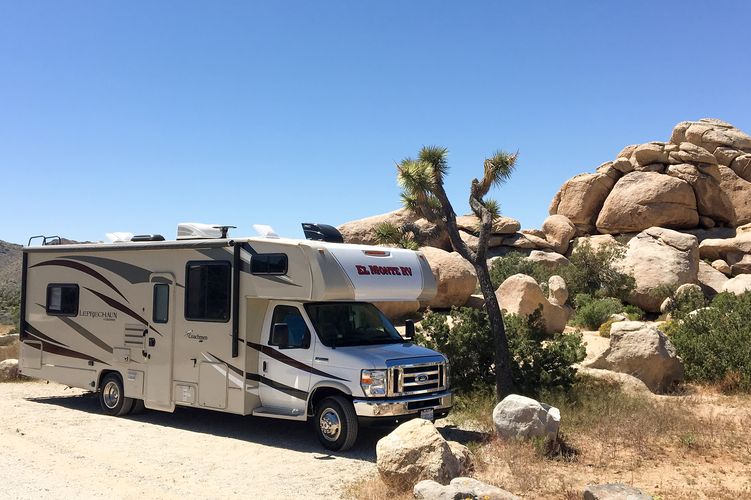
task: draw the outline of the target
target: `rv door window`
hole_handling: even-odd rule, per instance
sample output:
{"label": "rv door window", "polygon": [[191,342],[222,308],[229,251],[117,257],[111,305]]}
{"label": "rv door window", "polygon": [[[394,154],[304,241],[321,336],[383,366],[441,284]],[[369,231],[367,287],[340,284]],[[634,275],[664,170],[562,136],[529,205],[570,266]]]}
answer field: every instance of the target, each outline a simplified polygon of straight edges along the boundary
{"label": "rv door window", "polygon": [[186,264],[185,319],[192,321],[228,322],[230,316],[231,266],[228,261],[205,261],[197,262],[193,261]]}
{"label": "rv door window", "polygon": [[274,325],[279,324],[286,324],[288,329],[288,342],[282,347],[293,348],[308,348],[310,345],[310,334],[304,319],[299,309],[292,306],[280,305],[275,307],[272,317],[271,331],[269,335],[269,345],[280,346],[272,341]]}
{"label": "rv door window", "polygon": [[286,254],[257,254],[251,256],[251,274],[274,275],[285,275],[288,270],[288,259]]}
{"label": "rv door window", "polygon": [[153,322],[163,324],[169,322],[169,285],[165,284],[155,284],[153,288]]}
{"label": "rv door window", "polygon": [[79,287],[75,284],[50,284],[47,286],[46,311],[48,315],[70,316],[76,316],[78,311],[79,295]]}

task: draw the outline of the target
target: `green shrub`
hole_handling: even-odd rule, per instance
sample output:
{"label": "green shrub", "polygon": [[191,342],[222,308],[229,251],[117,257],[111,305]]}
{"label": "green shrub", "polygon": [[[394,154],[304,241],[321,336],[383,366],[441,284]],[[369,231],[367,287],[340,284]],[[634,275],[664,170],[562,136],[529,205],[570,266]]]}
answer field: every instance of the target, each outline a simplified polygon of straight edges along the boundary
{"label": "green shrub", "polygon": [[740,296],[724,293],[715,297],[710,307],[671,322],[668,332],[678,354],[683,360],[687,379],[694,381],[718,383],[728,389],[751,392],[751,314],[751,292]]}
{"label": "green shrub", "polygon": [[639,321],[644,319],[646,314],[642,309],[636,306],[628,304],[624,307],[623,312],[629,320],[634,321]]}
{"label": "green shrub", "polygon": [[[576,370],[571,365],[584,359],[586,353],[579,334],[558,334],[551,338],[546,336],[540,310],[526,318],[507,314],[504,319],[512,363],[513,379],[519,393],[533,396],[544,390],[568,389],[574,381]],[[453,308],[451,314],[454,325],[449,329],[446,315],[428,312],[417,331],[417,342],[439,351],[447,356],[451,364],[452,387],[463,393],[486,390],[494,384],[494,343],[486,313],[472,308]]]}
{"label": "green shrub", "polygon": [[599,334],[600,336],[605,338],[609,338],[611,334],[611,329],[612,325],[618,320],[612,319],[608,319],[605,323],[601,324],[598,330],[599,330]]}
{"label": "green shrub", "polygon": [[14,283],[7,283],[0,286],[0,323],[7,324],[14,324],[18,330],[20,303],[20,286]]}
{"label": "green shrub", "polygon": [[571,321],[573,325],[584,327],[590,330],[596,330],[612,316],[610,315],[622,312],[624,308],[623,304],[617,299],[612,297],[602,298],[592,298],[585,294],[580,294],[576,296],[575,301],[577,308]]}
{"label": "green shrub", "polygon": [[495,289],[498,287],[508,278],[516,274],[524,274],[533,277],[545,290],[549,279],[553,273],[540,264],[529,261],[526,256],[518,252],[512,252],[504,256],[495,259],[490,269],[491,280]]}
{"label": "green shrub", "polygon": [[571,265],[561,268],[560,273],[566,282],[570,294],[575,296],[579,294],[586,294],[596,297],[615,297],[624,301],[635,287],[635,281],[633,277],[620,271],[615,264],[619,260],[624,256],[625,251],[622,245],[614,244],[602,245],[595,251],[587,240],[576,246],[570,258]]}
{"label": "green shrub", "polygon": [[668,312],[669,312],[674,319],[683,319],[688,313],[706,306],[707,302],[703,292],[695,289],[689,289],[680,293],[674,292],[671,296],[672,301]]}

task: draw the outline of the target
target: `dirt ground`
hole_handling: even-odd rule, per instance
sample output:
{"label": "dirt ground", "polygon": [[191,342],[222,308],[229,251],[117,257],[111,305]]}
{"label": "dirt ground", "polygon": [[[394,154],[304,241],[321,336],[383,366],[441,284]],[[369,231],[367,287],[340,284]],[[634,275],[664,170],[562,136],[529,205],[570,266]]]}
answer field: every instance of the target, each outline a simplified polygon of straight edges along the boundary
{"label": "dirt ground", "polygon": [[341,496],[343,485],[375,473],[375,443],[385,432],[367,429],[363,430],[355,448],[343,454],[327,454],[318,442],[312,426],[302,423],[233,415],[189,408],[179,408],[172,414],[148,410],[139,415],[123,418],[109,417],[101,413],[95,395],[57,384],[35,381],[22,383],[0,383],[0,497],[5,498],[285,498],[336,498]]}

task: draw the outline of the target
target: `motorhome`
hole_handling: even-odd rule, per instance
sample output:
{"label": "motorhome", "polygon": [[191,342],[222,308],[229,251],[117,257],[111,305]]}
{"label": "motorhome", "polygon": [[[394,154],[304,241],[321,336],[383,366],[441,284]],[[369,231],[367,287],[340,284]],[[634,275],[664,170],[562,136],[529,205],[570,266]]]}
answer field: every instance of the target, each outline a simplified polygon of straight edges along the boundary
{"label": "motorhome", "polygon": [[404,338],[373,302],[430,300],[436,293],[436,281],[423,254],[411,250],[342,243],[341,235],[329,225],[304,224],[306,240],[280,238],[265,226],[260,237],[229,238],[229,226],[180,223],[176,240],[168,241],[158,235],[111,235],[112,243],[58,244],[60,239],[43,238],[42,244],[23,247],[21,314],[21,373],[96,392],[103,412],[119,417],[145,408],[171,412],[178,406],[300,421],[312,420],[321,443],[330,450],[346,450],[354,444],[360,425],[376,422],[392,423],[415,417],[434,419],[448,414],[453,402],[446,357],[410,341],[415,327],[408,320]]}

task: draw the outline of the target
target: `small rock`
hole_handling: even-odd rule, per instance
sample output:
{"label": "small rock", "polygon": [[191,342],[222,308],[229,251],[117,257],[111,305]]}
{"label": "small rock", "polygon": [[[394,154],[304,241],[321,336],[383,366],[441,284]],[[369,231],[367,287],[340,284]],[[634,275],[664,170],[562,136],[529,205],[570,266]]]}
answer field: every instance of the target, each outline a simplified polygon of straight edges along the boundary
{"label": "small rock", "polygon": [[728,263],[721,259],[717,259],[712,262],[711,266],[718,271],[726,275],[731,275],[731,268]]}
{"label": "small rock", "polygon": [[7,359],[0,362],[0,380],[14,380],[18,378],[18,374],[19,364],[17,359]]}
{"label": "small rock", "polygon": [[478,499],[489,500],[519,500],[519,498],[509,492],[497,487],[484,483],[472,478],[460,477],[452,480],[450,484],[445,486],[431,480],[423,480],[416,484],[413,490],[415,499],[432,500]]}
{"label": "small rock", "polygon": [[559,409],[524,396],[512,394],[506,397],[494,408],[493,419],[497,434],[506,439],[512,439],[542,437],[552,441],[556,439],[560,423],[560,413]]}
{"label": "small rock", "polygon": [[640,490],[630,486],[620,483],[611,483],[609,484],[589,485],[585,488],[583,496],[584,500],[652,500],[653,497],[644,493]]}

